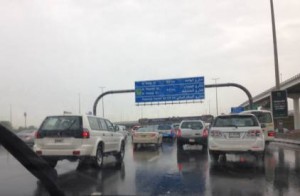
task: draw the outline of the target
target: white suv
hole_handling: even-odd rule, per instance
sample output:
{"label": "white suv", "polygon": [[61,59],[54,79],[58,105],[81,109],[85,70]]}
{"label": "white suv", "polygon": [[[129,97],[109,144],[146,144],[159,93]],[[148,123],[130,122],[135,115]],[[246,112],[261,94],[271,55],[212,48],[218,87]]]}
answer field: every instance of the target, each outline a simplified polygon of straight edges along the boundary
{"label": "white suv", "polygon": [[214,121],[210,129],[209,134],[208,140],[209,152],[210,156],[213,161],[217,161],[220,154],[233,153],[250,153],[254,154],[258,158],[264,158],[264,152],[265,148],[264,135],[262,129],[256,117],[252,114],[244,115],[239,114],[237,115],[222,115],[217,117]]}
{"label": "white suv", "polygon": [[64,115],[60,116],[49,116],[45,119],[37,132],[34,147],[34,151],[48,162],[50,166],[55,167],[58,160],[66,159],[71,160],[79,160],[79,165],[84,165],[88,163],[93,163],[97,168],[101,168],[103,164],[103,157],[109,155],[114,155],[118,163],[122,163],[125,152],[125,147],[124,136],[121,134],[116,132],[112,123],[108,120],[94,116],[78,115]]}

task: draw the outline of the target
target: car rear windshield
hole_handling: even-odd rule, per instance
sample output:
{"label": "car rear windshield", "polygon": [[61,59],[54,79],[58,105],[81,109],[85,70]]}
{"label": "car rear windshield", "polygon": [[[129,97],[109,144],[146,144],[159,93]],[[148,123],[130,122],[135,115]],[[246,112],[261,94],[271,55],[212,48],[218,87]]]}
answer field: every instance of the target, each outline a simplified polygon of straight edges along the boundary
{"label": "car rear windshield", "polygon": [[219,116],[221,117],[217,117],[214,123],[214,127],[246,127],[259,126],[257,121],[255,117],[251,116]]}
{"label": "car rear windshield", "polygon": [[159,125],[158,128],[158,130],[171,130],[172,128],[172,126],[170,125]]}
{"label": "car rear windshield", "polygon": [[193,122],[183,122],[181,125],[181,129],[191,129],[196,130],[201,129],[203,128],[203,124],[200,122],[195,121]]}
{"label": "car rear windshield", "polygon": [[150,132],[157,131],[157,126],[144,126],[146,127],[141,127],[136,131],[139,132]]}
{"label": "car rear windshield", "polygon": [[52,117],[47,117],[42,124],[39,130],[40,133],[44,136],[50,136],[57,135],[58,132],[61,136],[80,136],[82,131],[82,118],[79,116],[50,116]]}

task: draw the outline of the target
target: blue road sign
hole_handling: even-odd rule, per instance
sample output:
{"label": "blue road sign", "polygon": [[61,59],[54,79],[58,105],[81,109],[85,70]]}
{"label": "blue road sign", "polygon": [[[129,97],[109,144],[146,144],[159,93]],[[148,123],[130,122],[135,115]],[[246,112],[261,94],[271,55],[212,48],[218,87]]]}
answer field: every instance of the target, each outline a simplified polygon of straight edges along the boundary
{"label": "blue road sign", "polygon": [[231,107],[231,113],[239,113],[244,111],[244,107]]}
{"label": "blue road sign", "polygon": [[175,101],[192,100],[205,99],[204,84],[204,77],[193,77],[191,78],[187,78],[173,79],[163,80],[143,81],[139,81],[135,82],[135,99],[136,103],[149,102],[160,102]]}

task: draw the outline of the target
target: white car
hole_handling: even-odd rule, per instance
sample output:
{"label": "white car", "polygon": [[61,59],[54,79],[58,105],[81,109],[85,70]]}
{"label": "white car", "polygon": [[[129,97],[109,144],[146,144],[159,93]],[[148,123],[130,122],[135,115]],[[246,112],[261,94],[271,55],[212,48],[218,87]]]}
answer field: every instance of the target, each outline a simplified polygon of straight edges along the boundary
{"label": "white car", "polygon": [[216,118],[211,126],[209,133],[208,142],[210,158],[214,161],[218,161],[219,155],[229,153],[250,153],[254,154],[258,158],[264,158],[264,152],[265,148],[264,135],[262,129],[257,119],[254,115],[250,114],[246,115],[238,114],[233,115],[221,115]]}
{"label": "white car", "polygon": [[202,145],[203,147],[203,149],[207,149],[207,141],[208,131],[204,124],[204,122],[200,120],[183,120],[180,124],[179,129],[177,133],[177,148],[178,150],[182,150],[183,149],[183,145],[187,144],[194,145]]}
{"label": "white car", "polygon": [[108,120],[94,116],[78,115],[64,115],[60,116],[49,116],[45,119],[37,132],[34,147],[34,151],[48,162],[50,166],[55,167],[58,161],[63,159],[74,160],[79,160],[79,165],[84,165],[88,163],[93,163],[97,168],[101,168],[103,164],[103,157],[109,155],[113,155],[117,158],[117,163],[122,163],[125,152],[125,143],[123,135],[115,131],[112,123]]}
{"label": "white car", "polygon": [[267,110],[247,110],[240,113],[241,114],[251,114],[255,115],[262,127],[262,129],[264,133],[265,143],[269,143],[270,141],[274,141],[276,132],[274,126],[274,120],[272,114],[272,112]]}
{"label": "white car", "polygon": [[162,134],[159,133],[157,129],[157,126],[153,125],[151,127],[151,125],[149,126],[141,127],[137,129],[133,135],[132,142],[134,146],[134,149],[137,149],[137,145],[140,144],[154,144],[157,149],[158,149],[159,145],[160,147],[162,143]]}

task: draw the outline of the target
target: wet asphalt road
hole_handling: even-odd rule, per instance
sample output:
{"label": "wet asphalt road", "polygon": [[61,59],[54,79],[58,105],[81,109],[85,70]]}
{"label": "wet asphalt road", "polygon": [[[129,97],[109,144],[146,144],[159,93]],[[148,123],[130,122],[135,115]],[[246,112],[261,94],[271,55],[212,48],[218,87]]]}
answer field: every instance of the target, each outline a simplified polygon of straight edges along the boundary
{"label": "wet asphalt road", "polygon": [[[168,142],[164,142],[162,148],[156,151],[154,147],[141,147],[134,151],[130,142],[128,142],[126,148],[126,153],[124,163],[121,167],[117,167],[113,157],[109,157],[105,158],[104,167],[101,171],[91,168],[77,169],[78,162],[60,161],[56,168],[58,176],[57,182],[66,195],[181,195],[269,195],[299,195],[300,189],[300,148],[296,146],[271,143],[267,148],[264,162],[257,163],[254,157],[250,155],[238,156],[230,155],[226,156],[226,162],[223,156],[218,165],[212,166],[209,159],[207,152],[203,151],[201,146],[185,146],[184,151],[177,151],[176,143]],[[34,176],[33,176],[4,149],[0,145],[0,195],[34,195],[38,196],[49,195],[45,189]]]}

